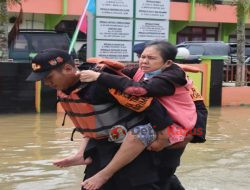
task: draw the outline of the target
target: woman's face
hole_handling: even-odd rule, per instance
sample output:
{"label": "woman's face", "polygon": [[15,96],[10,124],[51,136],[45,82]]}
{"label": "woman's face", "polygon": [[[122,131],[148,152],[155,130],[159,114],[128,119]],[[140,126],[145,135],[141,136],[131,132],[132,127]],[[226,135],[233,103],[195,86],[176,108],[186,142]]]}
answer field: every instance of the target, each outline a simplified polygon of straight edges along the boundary
{"label": "woman's face", "polygon": [[146,48],[145,48],[139,60],[139,66],[144,73],[147,73],[152,72],[159,69],[164,65],[164,61],[162,57],[161,56],[160,52],[157,50],[156,46],[151,46]]}

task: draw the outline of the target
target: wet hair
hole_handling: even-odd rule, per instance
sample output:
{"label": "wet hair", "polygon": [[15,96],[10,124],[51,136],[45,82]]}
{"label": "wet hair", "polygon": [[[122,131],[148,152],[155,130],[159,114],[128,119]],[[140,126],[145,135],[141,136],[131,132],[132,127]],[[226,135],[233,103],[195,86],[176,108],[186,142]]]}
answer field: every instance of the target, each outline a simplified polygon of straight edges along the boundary
{"label": "wet hair", "polygon": [[146,48],[150,47],[155,46],[156,48],[160,53],[160,54],[164,61],[165,62],[169,60],[170,60],[174,61],[176,57],[177,53],[177,49],[175,45],[173,45],[170,43],[164,40],[153,40],[155,41],[151,41],[146,43],[145,48]]}

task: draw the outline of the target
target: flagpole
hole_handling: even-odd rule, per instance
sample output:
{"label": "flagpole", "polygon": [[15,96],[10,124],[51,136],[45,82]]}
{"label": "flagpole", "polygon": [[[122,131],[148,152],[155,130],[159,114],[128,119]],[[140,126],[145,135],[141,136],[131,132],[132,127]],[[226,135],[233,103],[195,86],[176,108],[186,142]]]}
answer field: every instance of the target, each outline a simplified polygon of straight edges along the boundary
{"label": "flagpole", "polygon": [[83,12],[77,25],[77,27],[75,31],[74,32],[73,37],[71,41],[68,53],[70,54],[72,51],[76,42],[79,31],[85,16],[90,2],[92,0],[88,0],[85,7]]}

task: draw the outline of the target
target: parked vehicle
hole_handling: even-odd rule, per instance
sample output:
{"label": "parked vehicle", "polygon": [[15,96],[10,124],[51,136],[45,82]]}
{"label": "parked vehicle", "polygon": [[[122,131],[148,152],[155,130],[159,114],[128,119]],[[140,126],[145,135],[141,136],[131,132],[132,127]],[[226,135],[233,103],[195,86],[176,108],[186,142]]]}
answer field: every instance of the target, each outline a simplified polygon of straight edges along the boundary
{"label": "parked vehicle", "polygon": [[[237,44],[235,43],[226,43],[219,41],[210,42],[204,41],[188,41],[177,45],[178,49],[179,48],[183,47],[189,50],[190,56],[191,57],[196,55],[201,56],[228,56],[228,59],[225,59],[224,63],[223,74],[224,79],[222,80],[225,82],[235,82],[236,80],[236,72],[237,68],[235,64],[237,63]],[[250,44],[246,44],[245,49],[246,70],[246,82],[250,81]]]}
{"label": "parked vehicle", "polygon": [[[9,50],[9,59],[13,60],[14,64],[6,64],[5,70],[11,72],[11,75],[5,75],[5,79],[7,86],[11,86],[12,88],[19,89],[18,93],[13,90],[14,94],[9,91],[7,87],[1,89],[0,93],[8,93],[8,97],[14,97],[15,101],[13,102],[15,103],[19,101],[19,96],[25,94],[26,99],[25,100],[27,102],[30,102],[30,98],[34,96],[34,84],[29,83],[24,80],[28,76],[27,73],[30,73],[31,68],[29,64],[34,56],[39,52],[45,49],[51,48],[55,48],[63,50],[68,51],[70,44],[70,39],[66,33],[59,33],[54,31],[34,30],[20,30],[15,40],[10,43]],[[57,94],[56,90],[50,88],[42,84],[41,97],[42,102],[41,107],[41,112],[56,111],[56,106]],[[74,50],[72,53],[73,58],[76,58],[76,54]],[[18,83],[13,83],[14,80],[16,80],[16,77],[19,77]],[[30,109],[34,110],[34,105],[31,105]],[[4,108],[5,105],[2,103],[0,107]],[[31,96],[26,93],[30,91],[32,96]],[[18,67],[19,63],[23,63],[21,67],[19,65]],[[22,73],[17,74],[17,70]],[[20,100],[24,100],[23,96]],[[19,75],[23,77],[21,79]],[[15,77],[12,76],[15,75]]]}
{"label": "parked vehicle", "polygon": [[[45,49],[52,48],[62,49],[63,50],[68,51],[70,43],[70,39],[66,33],[59,33],[54,31],[36,30],[20,30],[16,38],[16,40],[12,41],[12,42],[9,47],[9,59],[13,60],[15,62],[30,62],[33,56],[37,53]],[[76,57],[76,54],[73,50],[72,56]]]}
{"label": "parked vehicle", "polygon": [[177,45],[177,48],[184,47],[188,49],[190,53],[190,55],[207,56],[228,56],[230,51],[230,49],[229,45],[221,41],[186,41],[188,42],[184,42]]}
{"label": "parked vehicle", "polygon": [[[230,59],[230,61],[232,64],[236,64],[237,62],[237,44],[235,43],[229,43],[230,49],[230,53],[229,53],[231,61]],[[250,60],[249,58],[250,56],[250,44],[246,44],[245,47],[245,60],[247,60],[247,59],[249,60],[249,61],[245,62],[248,63],[250,64]]]}
{"label": "parked vehicle", "polygon": [[[235,43],[225,43],[221,41],[208,42],[206,41],[186,41],[188,42],[184,42],[177,45],[177,48],[184,47],[189,50],[190,54],[190,55],[207,56],[228,56],[231,58],[230,59],[229,63],[233,63],[233,64],[237,62],[237,44]],[[250,44],[246,44],[245,49],[246,60],[249,56],[250,58]]]}

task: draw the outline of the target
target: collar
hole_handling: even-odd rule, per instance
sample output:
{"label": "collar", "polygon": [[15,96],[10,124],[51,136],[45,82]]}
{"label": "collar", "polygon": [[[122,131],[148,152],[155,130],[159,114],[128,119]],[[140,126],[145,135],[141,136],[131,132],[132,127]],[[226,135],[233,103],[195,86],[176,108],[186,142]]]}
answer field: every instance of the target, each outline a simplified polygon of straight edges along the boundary
{"label": "collar", "polygon": [[149,79],[156,75],[160,74],[162,71],[162,69],[159,69],[152,72],[146,73],[145,72],[144,79]]}
{"label": "collar", "polygon": [[77,83],[67,89],[62,91],[64,93],[68,95],[73,91],[77,89],[80,90],[88,86],[88,83],[83,83],[79,81]]}

